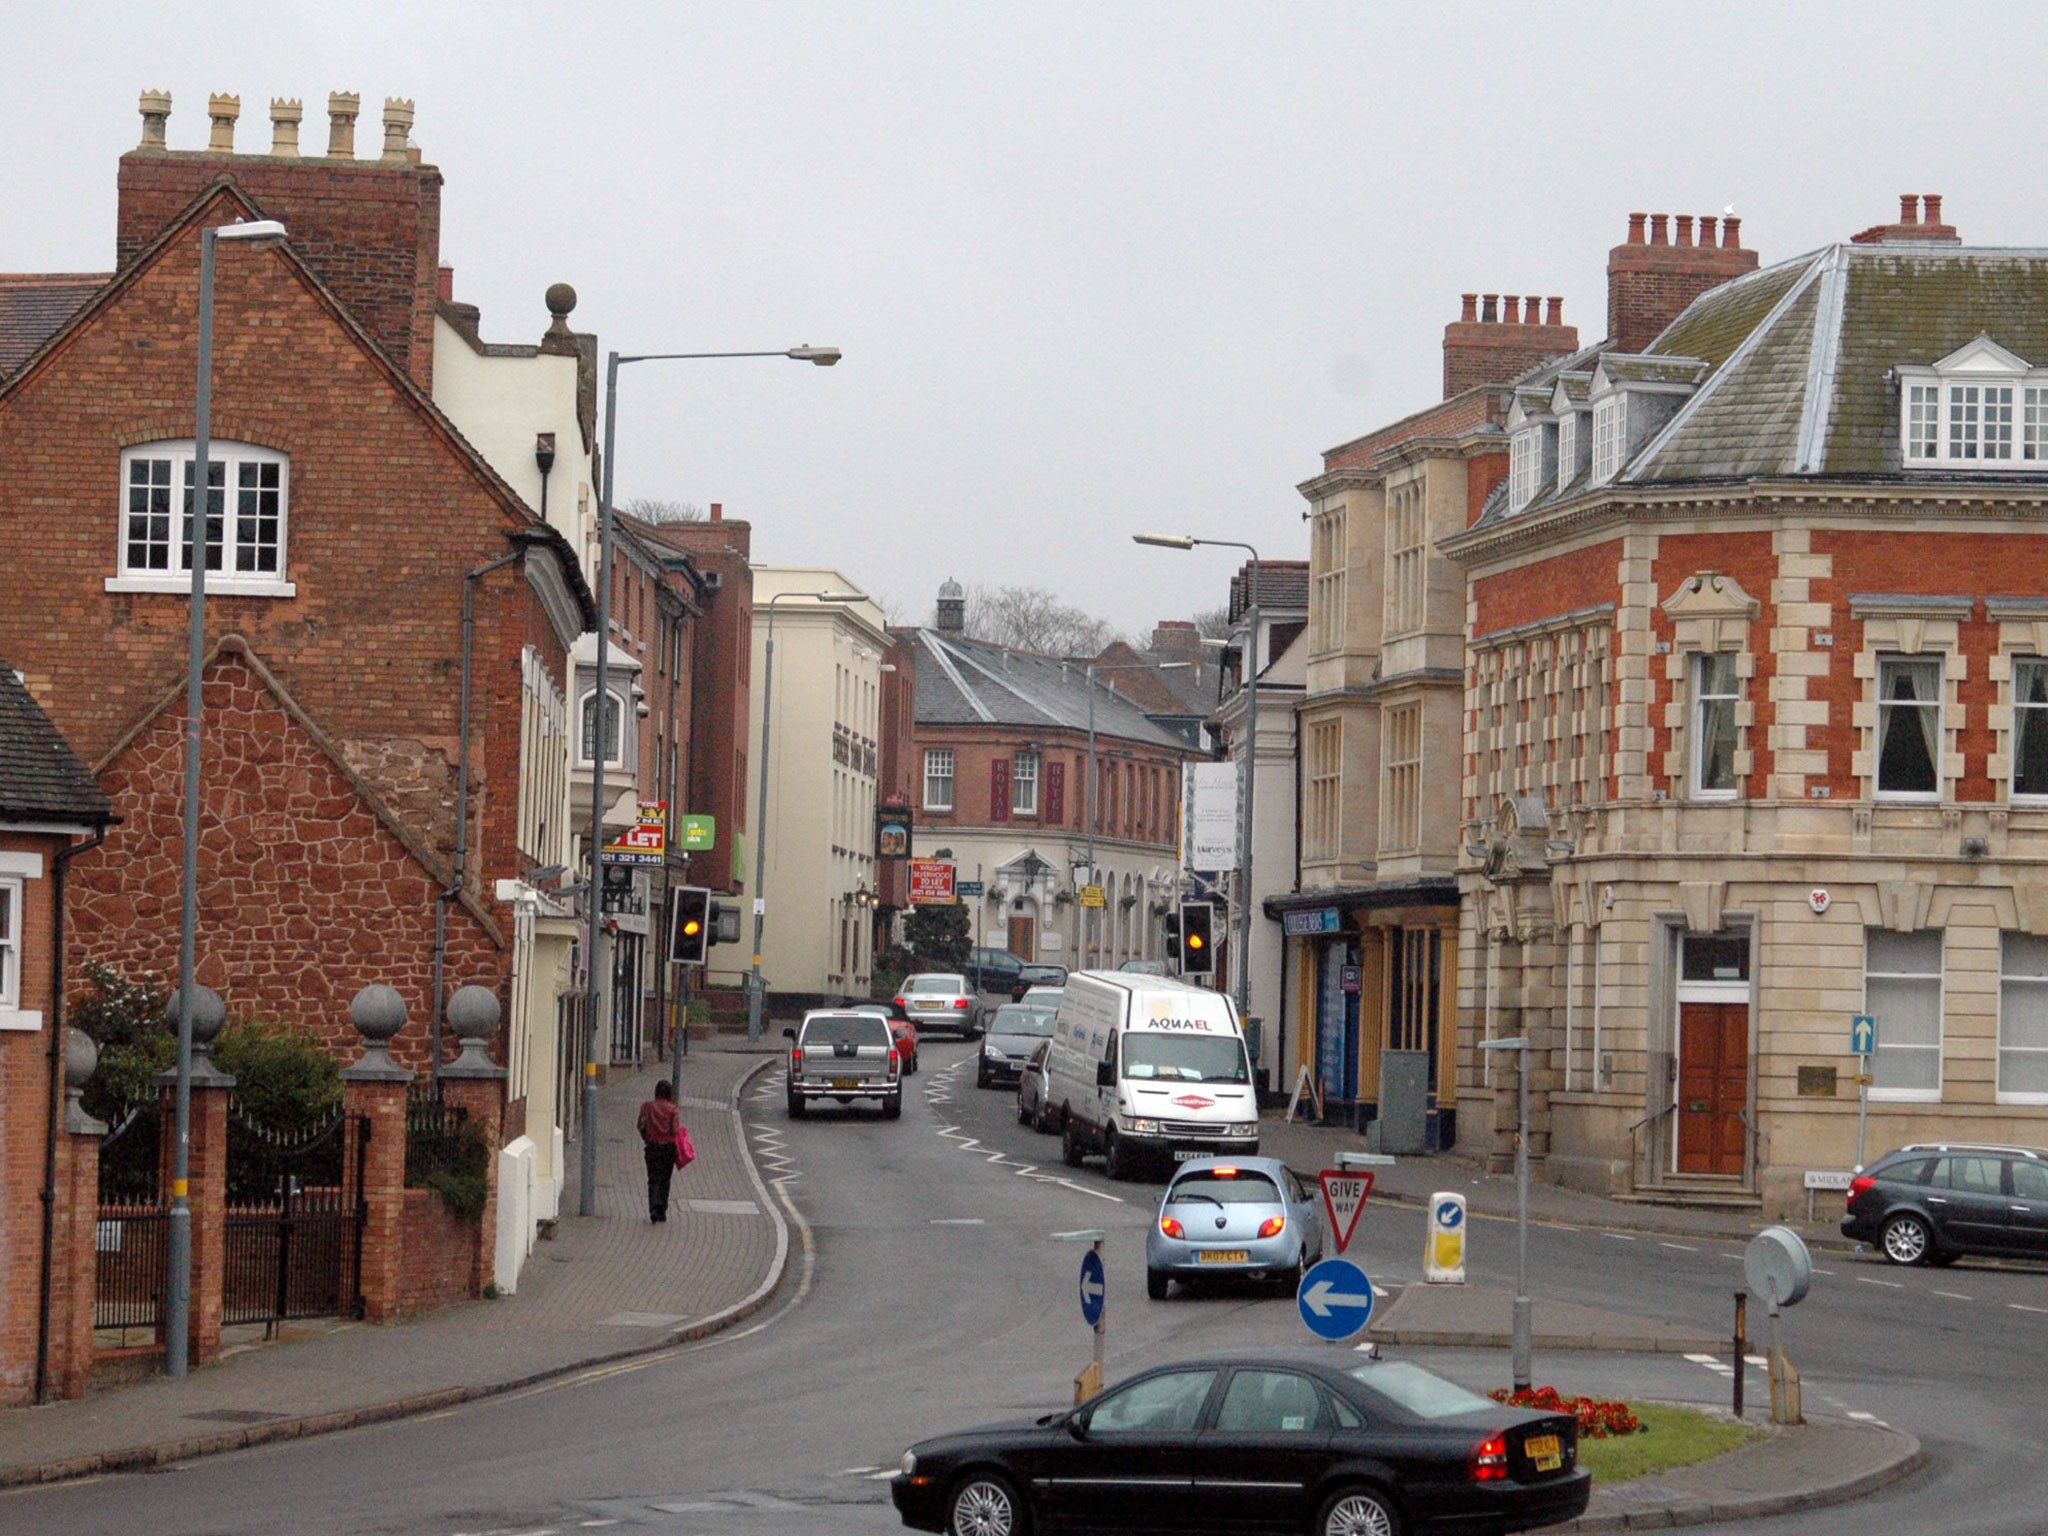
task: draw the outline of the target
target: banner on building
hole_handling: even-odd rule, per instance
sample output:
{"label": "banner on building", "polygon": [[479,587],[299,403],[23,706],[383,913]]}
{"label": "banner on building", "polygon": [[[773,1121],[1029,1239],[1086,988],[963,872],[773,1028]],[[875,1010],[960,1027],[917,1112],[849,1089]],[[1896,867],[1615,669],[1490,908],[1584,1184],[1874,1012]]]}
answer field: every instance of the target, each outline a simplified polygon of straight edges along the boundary
{"label": "banner on building", "polygon": [[1184,788],[1182,865],[1187,869],[1211,873],[1238,869],[1239,769],[1235,763],[1195,763],[1184,775]]}

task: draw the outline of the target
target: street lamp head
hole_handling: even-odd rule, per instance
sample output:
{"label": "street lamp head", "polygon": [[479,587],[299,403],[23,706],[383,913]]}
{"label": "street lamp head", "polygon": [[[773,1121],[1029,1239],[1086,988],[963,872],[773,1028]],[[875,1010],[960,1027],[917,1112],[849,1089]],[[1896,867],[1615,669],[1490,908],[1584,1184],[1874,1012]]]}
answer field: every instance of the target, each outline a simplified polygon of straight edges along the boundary
{"label": "street lamp head", "polygon": [[1145,545],[1184,550],[1192,550],[1199,543],[1193,536],[1161,534],[1134,534],[1133,541]]}
{"label": "street lamp head", "polygon": [[835,365],[841,360],[842,352],[836,347],[815,347],[805,344],[788,350],[785,355],[794,360],[809,362],[820,367],[830,367]]}
{"label": "street lamp head", "polygon": [[814,595],[819,601],[838,604],[850,604],[868,601],[866,593],[856,591],[841,593],[820,593]]}
{"label": "street lamp head", "polygon": [[219,226],[211,231],[217,240],[234,240],[249,241],[282,240],[288,234],[283,222],[272,220],[258,220]]}

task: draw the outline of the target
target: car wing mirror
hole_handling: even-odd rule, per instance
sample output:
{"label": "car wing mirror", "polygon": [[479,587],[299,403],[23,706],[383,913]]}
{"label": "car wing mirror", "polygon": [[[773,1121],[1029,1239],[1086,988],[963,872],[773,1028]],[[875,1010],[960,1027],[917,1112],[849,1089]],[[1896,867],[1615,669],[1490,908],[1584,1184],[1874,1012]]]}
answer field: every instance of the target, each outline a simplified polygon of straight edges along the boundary
{"label": "car wing mirror", "polygon": [[792,1041],[796,1039],[796,1031],[791,1027],[785,1027],[782,1031],[783,1037]]}
{"label": "car wing mirror", "polygon": [[1110,1061],[1102,1061],[1097,1064],[1096,1075],[1096,1084],[1101,1087],[1113,1087],[1115,1083],[1115,1064]]}
{"label": "car wing mirror", "polygon": [[1065,1422],[1065,1427],[1069,1435],[1076,1441],[1084,1442],[1089,1439],[1087,1416],[1083,1414],[1070,1414]]}

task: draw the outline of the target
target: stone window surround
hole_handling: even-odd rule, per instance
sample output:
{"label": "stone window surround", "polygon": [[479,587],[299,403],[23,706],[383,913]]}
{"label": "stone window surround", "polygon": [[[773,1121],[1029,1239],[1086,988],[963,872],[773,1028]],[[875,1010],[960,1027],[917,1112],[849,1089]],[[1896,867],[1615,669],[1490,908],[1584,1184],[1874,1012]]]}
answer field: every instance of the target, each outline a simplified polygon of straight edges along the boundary
{"label": "stone window surround", "polygon": [[[582,687],[577,702],[577,731],[574,739],[575,767],[587,771],[594,767],[592,755],[584,743],[596,741],[593,718],[597,692],[593,675],[592,681]],[[605,757],[604,766],[609,769],[622,767],[625,763],[628,701],[616,688],[608,684],[606,690],[617,711],[618,751]]]}
{"label": "stone window surround", "polygon": [[[1959,685],[1968,675],[1968,660],[1960,645],[1959,626],[1973,612],[1975,599],[1966,595],[1850,594],[1850,616],[1863,624],[1863,644],[1853,659],[1854,676],[1862,683],[1864,696],[1852,705],[1852,721],[1860,745],[1852,754],[1851,772],[1860,782],[1859,799],[1879,804],[1930,804],[1950,801],[1965,772],[1959,741],[1966,713],[1959,698]],[[1939,734],[1942,749],[1936,762],[1940,787],[1933,796],[1895,792],[1880,795],[1876,781],[1878,751],[1878,661],[1885,656],[1938,658],[1942,664]]]}
{"label": "stone window surround", "polygon": [[[953,748],[927,748],[923,755],[923,773],[922,808],[928,811],[950,813],[955,807],[955,757]],[[933,788],[936,779],[944,779],[945,795],[943,801],[934,798]],[[934,772],[942,765],[943,773]]]}
{"label": "stone window surround", "polygon": [[[1671,747],[1663,761],[1664,776],[1688,801],[1723,802],[1745,798],[1747,781],[1755,766],[1752,738],[1755,712],[1750,686],[1756,674],[1756,655],[1750,644],[1750,627],[1762,607],[1732,576],[1710,570],[1687,578],[1661,606],[1674,627],[1664,671],[1672,689],[1664,720],[1671,733]],[[1735,709],[1737,739],[1732,762],[1737,785],[1729,791],[1700,792],[1695,788],[1693,718],[1699,655],[1734,652],[1739,694]]]}
{"label": "stone window surround", "polygon": [[[1932,932],[1940,934],[1940,970],[1930,975],[1935,987],[1935,1015],[1938,1031],[1936,1043],[1936,1086],[1932,1088],[1870,1086],[1869,1094],[1871,1102],[1938,1103],[1943,1101],[1947,1080],[1948,1010],[1948,979],[1949,961],[1946,925],[1909,929],[1889,923],[1877,928],[1866,925],[1863,969],[1865,997],[1862,1011],[1871,1011],[1868,994],[1870,976],[1869,937],[1874,932],[1905,933]],[[1930,980],[1928,973],[1878,972],[1882,976],[1895,979]],[[1884,1049],[1881,1037],[1878,1049]]]}
{"label": "stone window surround", "polygon": [[1347,615],[1345,610],[1348,552],[1346,545],[1349,506],[1347,499],[1339,495],[1319,504],[1312,515],[1312,543],[1310,652],[1317,657],[1343,650]]}
{"label": "stone window surround", "polygon": [[1427,621],[1429,541],[1426,473],[1418,467],[1386,486],[1384,523],[1386,547],[1384,635],[1391,637],[1422,629]]}
{"label": "stone window surround", "polygon": [[[1648,980],[1651,1023],[1644,1036],[1645,1110],[1668,1118],[1668,1127],[1645,1141],[1653,1178],[1675,1170],[1677,1158],[1680,1007],[1689,1000],[1739,1003],[1747,1009],[1748,1080],[1746,1110],[1751,1129],[1745,1154],[1745,1185],[1767,1158],[1759,1155],[1758,1140],[1767,1140],[1768,1132],[1757,1130],[1763,942],[1761,912],[1727,908],[1728,881],[1683,882],[1678,892],[1684,904],[1680,909],[1655,908],[1648,914],[1655,940],[1651,948]],[[1749,946],[1749,978],[1738,982],[1683,982],[1682,946],[1685,936],[1741,932]]]}
{"label": "stone window surround", "polygon": [[2038,1051],[2040,1047],[2018,1047],[2008,1044],[2006,1013],[2010,987],[2048,987],[2048,982],[2011,971],[2009,967],[2009,946],[2006,941],[2018,930],[2005,930],[2001,935],[1999,1008],[1997,1037],[1998,1064],[1995,1079],[1995,1102],[2001,1105],[2048,1105],[2048,1092],[2009,1089],[2004,1086],[2005,1055],[2008,1050]]}
{"label": "stone window surround", "polygon": [[2016,662],[2032,660],[2048,661],[2048,597],[1986,598],[1987,616],[1998,625],[1997,648],[1987,661],[1988,675],[1997,687],[1997,696],[1990,709],[1990,722],[1995,744],[1987,766],[1988,775],[2001,789],[2003,800],[2016,807],[2048,807],[2048,795],[2020,797],[2012,792],[2016,751],[2014,678]]}
{"label": "stone window surround", "polygon": [[[1556,789],[1555,804],[1568,809],[1604,801],[1612,763],[1608,744],[1615,698],[1613,673],[1615,604],[1605,603],[1498,631],[1469,643],[1466,754],[1477,789],[1467,804],[1468,831],[1484,832],[1502,795]],[[1579,802],[1567,791],[1578,785],[1590,790],[1590,801]],[[1538,677],[1563,685],[1535,694]],[[1547,760],[1541,749],[1545,741],[1554,744]]]}
{"label": "stone window surround", "polygon": [[1417,697],[1381,704],[1382,780],[1381,853],[1412,853],[1420,845],[1425,723],[1424,703]]}
{"label": "stone window surround", "polygon": [[1021,817],[1035,817],[1039,815],[1040,786],[1040,755],[1037,750],[1026,748],[1017,752],[1012,761],[1012,776],[1011,815]]}
{"label": "stone window surround", "polygon": [[[216,438],[210,444],[210,464],[224,465],[223,568],[205,572],[208,594],[287,598],[296,597],[296,584],[287,579],[291,496],[290,455],[255,444]],[[120,503],[116,527],[116,574],[104,579],[103,590],[112,593],[190,595],[191,572],[179,564],[182,543],[183,511],[174,513],[172,569],[131,571],[128,565],[129,467],[136,459],[171,459],[174,492],[183,483],[184,471],[176,467],[190,463],[196,443],[190,438],[137,443],[123,450],[120,463]],[[235,548],[234,463],[276,463],[280,472],[276,573],[237,572],[231,568]]]}

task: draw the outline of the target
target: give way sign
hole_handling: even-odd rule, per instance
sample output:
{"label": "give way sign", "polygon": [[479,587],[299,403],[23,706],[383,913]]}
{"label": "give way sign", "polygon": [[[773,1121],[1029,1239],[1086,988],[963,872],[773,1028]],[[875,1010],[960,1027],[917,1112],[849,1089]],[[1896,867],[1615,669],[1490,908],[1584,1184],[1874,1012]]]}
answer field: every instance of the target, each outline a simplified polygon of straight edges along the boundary
{"label": "give way sign", "polygon": [[1375,1176],[1371,1171],[1355,1172],[1324,1170],[1319,1176],[1325,1204],[1338,1254],[1344,1253],[1353,1237],[1359,1215],[1373,1187]]}

